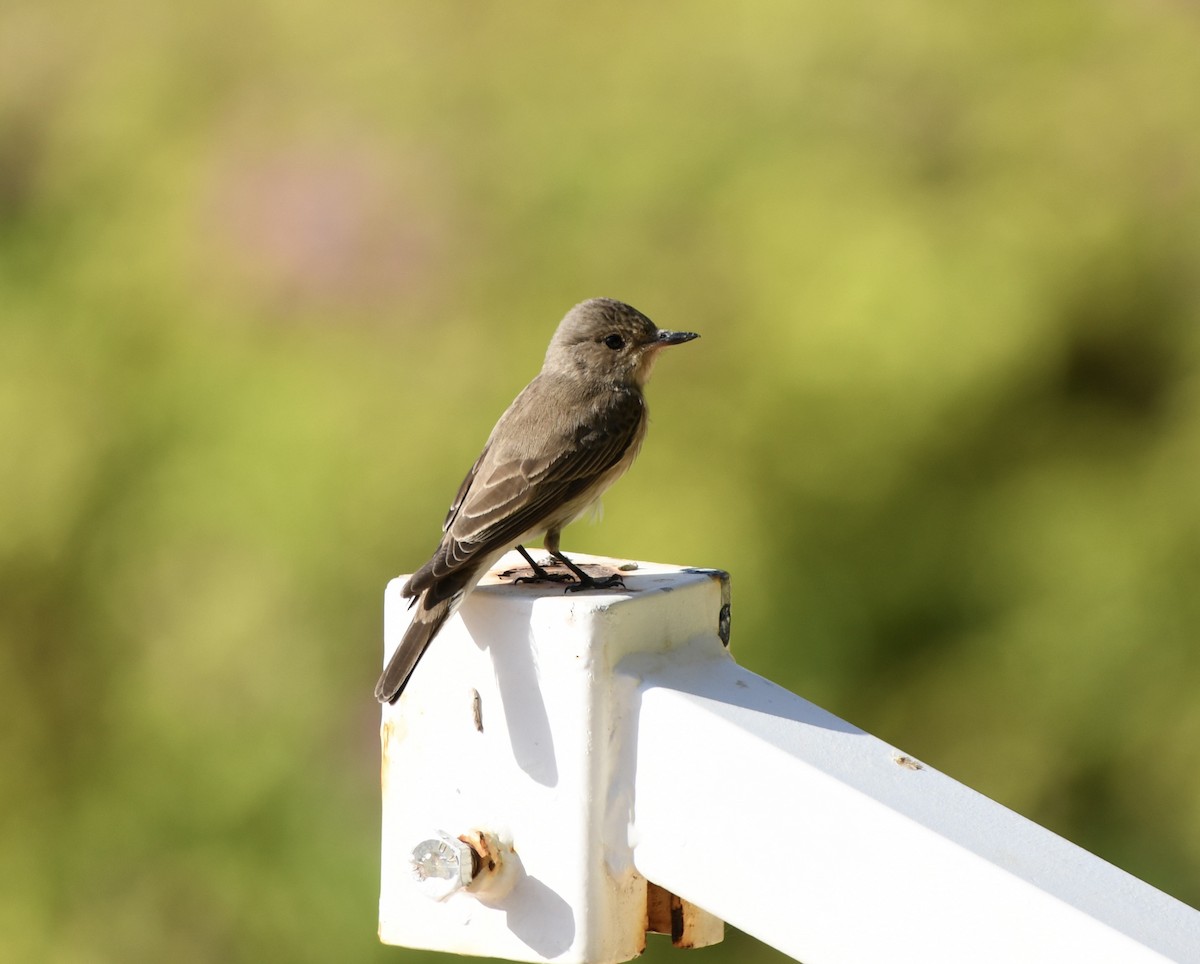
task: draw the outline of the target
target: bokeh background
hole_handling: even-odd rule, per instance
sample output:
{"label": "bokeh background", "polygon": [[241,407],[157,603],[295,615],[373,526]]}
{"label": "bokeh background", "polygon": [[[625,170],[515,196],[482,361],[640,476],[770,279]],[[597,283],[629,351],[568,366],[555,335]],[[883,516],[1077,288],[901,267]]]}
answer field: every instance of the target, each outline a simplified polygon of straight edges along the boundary
{"label": "bokeh background", "polygon": [[[574,302],[602,293],[632,302],[660,323],[704,334],[659,366],[650,392],[655,424],[638,466],[608,497],[602,525],[567,530],[565,548],[731,570],[734,581],[733,645],[740,661],[1195,906],[1200,903],[1200,8],[1180,0],[977,3],[465,3],[5,0],[0,26],[0,960],[19,962],[389,961],[436,957],[377,946],[377,676],[384,583],[425,560],[449,499],[500,411],[534,372],[557,320]],[[704,960],[777,960],[776,952],[734,933]]]}

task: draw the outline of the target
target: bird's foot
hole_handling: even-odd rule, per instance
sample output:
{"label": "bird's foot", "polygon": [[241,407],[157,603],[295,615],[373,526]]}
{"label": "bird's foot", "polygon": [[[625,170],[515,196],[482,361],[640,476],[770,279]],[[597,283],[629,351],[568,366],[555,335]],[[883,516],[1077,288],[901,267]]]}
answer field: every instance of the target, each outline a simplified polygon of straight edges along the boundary
{"label": "bird's foot", "polygon": [[534,584],[544,582],[564,583],[573,581],[573,577],[568,573],[552,573],[540,566],[533,566],[534,572],[532,576],[519,576],[513,579],[513,583],[527,583]]}
{"label": "bird's foot", "polygon": [[601,578],[593,577],[556,549],[551,549],[551,558],[546,561],[546,565],[563,564],[570,573],[550,573],[546,567],[535,562],[523,546],[518,545],[516,549],[523,557],[533,572],[533,576],[523,576],[513,579],[515,583],[526,582],[530,583],[545,582],[568,583],[564,588],[564,592],[575,592],[618,587],[626,588],[621,575],[614,574]]}
{"label": "bird's foot", "polygon": [[552,549],[551,553],[553,557],[567,567],[574,576],[576,581],[564,588],[564,592],[575,592],[618,587],[625,588],[622,577],[618,574],[614,574],[601,578],[593,577],[560,552]]}
{"label": "bird's foot", "polygon": [[581,571],[572,584],[565,586],[564,592],[577,592],[597,589],[620,588],[624,589],[625,585],[622,578],[619,574],[613,574],[603,578],[593,577]]}

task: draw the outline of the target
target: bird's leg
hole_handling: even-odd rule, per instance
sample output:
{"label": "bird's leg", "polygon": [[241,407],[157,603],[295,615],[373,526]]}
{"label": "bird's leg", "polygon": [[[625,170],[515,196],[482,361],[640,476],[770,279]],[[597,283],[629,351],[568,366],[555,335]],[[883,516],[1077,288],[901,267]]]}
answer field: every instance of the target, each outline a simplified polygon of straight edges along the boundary
{"label": "bird's leg", "polygon": [[565,587],[566,592],[584,591],[594,589],[618,587],[625,588],[622,577],[618,574],[613,574],[600,580],[591,576],[575,564],[556,548],[549,550],[554,557],[568,568],[575,576],[577,581]]}
{"label": "bird's leg", "polygon": [[529,565],[535,575],[528,577],[523,576],[514,579],[514,583],[527,582],[531,583],[547,581],[554,582],[564,582],[569,580],[570,576],[565,573],[550,573],[542,566],[535,562],[523,546],[517,544],[516,548]]}

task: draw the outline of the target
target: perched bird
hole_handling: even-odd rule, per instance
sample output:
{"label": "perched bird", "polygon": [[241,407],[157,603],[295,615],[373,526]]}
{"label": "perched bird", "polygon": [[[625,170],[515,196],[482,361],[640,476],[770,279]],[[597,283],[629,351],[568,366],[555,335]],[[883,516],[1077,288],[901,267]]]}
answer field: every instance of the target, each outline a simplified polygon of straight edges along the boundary
{"label": "perched bird", "polygon": [[505,411],[460,487],[444,523],[441,542],[431,559],[410,578],[403,591],[417,611],[377,684],[374,695],[382,704],[396,701],[431,640],[502,554],[515,546],[530,564],[535,580],[571,578],[564,574],[552,575],[532,560],[522,544],[541,535],[545,549],[575,575],[569,591],[622,584],[617,574],[598,581],[573,564],[559,549],[561,530],[580,516],[629,468],[642,443],[648,423],[643,389],[661,349],[697,338],[696,333],[661,330],[642,313],[622,302],[604,298],[585,301],[571,309],[560,323],[548,347],[542,369]]}

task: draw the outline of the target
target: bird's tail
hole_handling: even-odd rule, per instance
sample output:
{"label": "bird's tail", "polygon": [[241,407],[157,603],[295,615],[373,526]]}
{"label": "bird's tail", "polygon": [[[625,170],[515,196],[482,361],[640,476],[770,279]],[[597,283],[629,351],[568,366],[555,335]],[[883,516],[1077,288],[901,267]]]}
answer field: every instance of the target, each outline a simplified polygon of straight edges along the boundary
{"label": "bird's tail", "polygon": [[430,592],[426,591],[417,599],[414,616],[375,687],[375,696],[380,703],[393,703],[399,698],[413,671],[434,637],[461,602],[464,593],[459,592],[433,603],[429,603]]}

